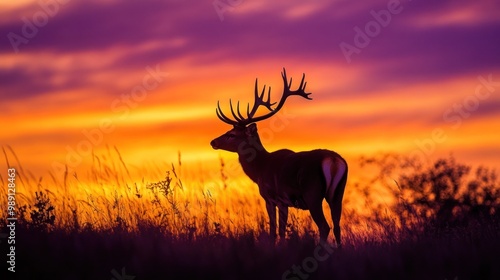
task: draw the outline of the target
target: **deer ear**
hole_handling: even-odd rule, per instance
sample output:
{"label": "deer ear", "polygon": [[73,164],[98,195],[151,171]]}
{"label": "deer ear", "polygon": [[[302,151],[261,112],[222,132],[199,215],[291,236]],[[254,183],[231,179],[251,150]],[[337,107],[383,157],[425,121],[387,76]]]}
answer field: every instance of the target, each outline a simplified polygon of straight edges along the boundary
{"label": "deer ear", "polygon": [[251,123],[253,124],[248,125],[245,130],[246,135],[249,136],[253,136],[257,134],[257,127],[255,123]]}

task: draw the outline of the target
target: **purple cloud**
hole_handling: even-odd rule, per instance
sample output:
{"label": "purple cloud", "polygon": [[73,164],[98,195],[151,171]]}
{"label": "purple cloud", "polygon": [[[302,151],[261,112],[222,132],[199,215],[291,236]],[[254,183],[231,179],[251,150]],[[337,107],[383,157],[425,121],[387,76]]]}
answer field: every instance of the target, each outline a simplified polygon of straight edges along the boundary
{"label": "purple cloud", "polygon": [[[236,61],[247,62],[269,58],[283,61],[282,65],[287,65],[293,61],[306,61],[312,64],[351,68],[355,68],[366,73],[361,82],[345,90],[355,93],[384,89],[388,83],[404,87],[412,84],[451,78],[458,75],[489,73],[499,68],[500,58],[497,53],[500,42],[500,20],[480,21],[471,25],[450,25],[421,28],[411,24],[415,18],[430,16],[429,11],[446,13],[462,7],[452,1],[401,1],[402,12],[392,15],[390,23],[380,31],[360,53],[352,56],[352,64],[347,63],[339,45],[342,41],[352,45],[355,34],[354,27],[364,28],[373,18],[370,10],[379,11],[386,8],[389,1],[373,1],[355,6],[350,2],[325,3],[323,8],[311,14],[296,18],[289,18],[276,4],[268,3],[258,10],[245,10],[251,5],[244,3],[227,12],[224,21],[220,22],[219,17],[210,2],[195,5],[189,1],[158,1],[141,2],[132,1],[103,3],[99,2],[70,2],[48,21],[28,43],[19,46],[20,54],[29,54],[35,58],[38,53],[47,53],[76,56],[88,52],[105,54],[115,49],[125,49],[123,55],[111,63],[93,71],[134,70],[184,57],[192,58],[199,65],[204,66]],[[80,78],[68,81],[66,85],[54,85],[49,82],[51,77],[59,74],[51,70],[35,72],[25,70],[31,65],[21,64],[11,68],[2,68],[0,91],[3,98],[7,92],[17,92],[19,96],[30,96],[54,90],[85,86],[85,69],[66,69]],[[7,36],[11,31],[21,35],[22,21],[14,16],[0,24],[0,55],[15,55]],[[35,4],[32,8],[15,11],[20,16],[29,17],[41,9]],[[155,46],[137,52],[137,47],[155,42]],[[498,3],[494,8],[484,6],[485,12],[500,11]],[[169,44],[176,40],[181,40],[183,44]]]}

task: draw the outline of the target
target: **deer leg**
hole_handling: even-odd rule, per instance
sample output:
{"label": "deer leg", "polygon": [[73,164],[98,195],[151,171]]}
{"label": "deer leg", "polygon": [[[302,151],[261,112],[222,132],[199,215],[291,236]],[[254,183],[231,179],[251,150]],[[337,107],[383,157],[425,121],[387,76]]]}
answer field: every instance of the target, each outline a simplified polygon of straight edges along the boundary
{"label": "deer leg", "polygon": [[341,180],[338,186],[338,190],[335,195],[331,201],[328,201],[331,211],[333,226],[334,227],[333,231],[335,238],[336,243],[339,249],[341,246],[341,231],[340,224],[342,208],[342,201],[347,177],[344,177],[342,181]]}
{"label": "deer leg", "polygon": [[328,236],[330,229],[323,212],[322,205],[321,203],[316,203],[314,206],[310,207],[310,213],[314,221],[318,227],[320,235],[320,241],[325,242],[327,241]]}
{"label": "deer leg", "polygon": [[288,217],[288,207],[284,205],[280,204],[278,205],[279,215],[279,235],[281,240],[284,241],[285,239],[286,228]]}
{"label": "deer leg", "polygon": [[269,217],[270,225],[270,235],[273,240],[277,239],[276,238],[276,205],[268,201],[266,201],[266,209]]}
{"label": "deer leg", "polygon": [[339,248],[341,245],[341,233],[340,222],[342,206],[341,201],[339,202],[335,202],[331,204],[330,205],[332,218],[333,224],[333,231],[335,238],[336,243]]}

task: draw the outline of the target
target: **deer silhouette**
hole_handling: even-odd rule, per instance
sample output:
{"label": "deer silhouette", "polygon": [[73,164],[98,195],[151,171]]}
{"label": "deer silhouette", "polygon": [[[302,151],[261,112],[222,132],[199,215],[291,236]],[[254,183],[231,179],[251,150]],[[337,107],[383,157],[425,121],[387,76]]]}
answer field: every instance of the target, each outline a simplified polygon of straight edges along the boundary
{"label": "deer silhouette", "polygon": [[[341,234],[340,223],[344,190],[347,181],[348,167],[347,162],[337,153],[329,150],[321,149],[299,152],[294,152],[288,149],[282,149],[272,152],[268,152],[261,142],[257,129],[256,123],[269,118],[280,110],[289,96],[297,95],[310,100],[310,93],[306,93],[305,73],[303,75],[298,90],[290,91],[292,80],[288,81],[284,67],[282,74],[284,86],[282,97],[274,109],[270,99],[270,86],[267,95],[267,99],[264,99],[266,88],[265,84],[260,95],[258,88],[258,78],[255,82],[255,94],[253,106],[247,105],[246,117],[241,113],[239,101],[235,110],[230,99],[230,108],[233,119],[226,116],[221,109],[218,101],[217,105],[216,114],[221,121],[233,126],[233,128],[210,142],[213,149],[220,149],[237,153],[239,157],[239,161],[245,174],[258,185],[260,195],[264,198],[270,222],[270,235],[275,241],[276,237],[276,207],[279,211],[279,233],[280,239],[284,240],[288,216],[288,207],[293,207],[308,210],[319,229],[321,241],[326,242],[330,229],[321,206],[324,198],[329,205],[334,227],[333,231],[337,245],[341,247]],[[270,111],[261,116],[254,116],[261,106]]]}

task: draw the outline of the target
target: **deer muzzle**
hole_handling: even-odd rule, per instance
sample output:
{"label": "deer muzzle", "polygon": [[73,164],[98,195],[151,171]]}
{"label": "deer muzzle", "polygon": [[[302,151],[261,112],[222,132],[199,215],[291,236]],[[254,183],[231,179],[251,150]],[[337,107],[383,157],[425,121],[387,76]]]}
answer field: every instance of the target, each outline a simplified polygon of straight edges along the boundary
{"label": "deer muzzle", "polygon": [[218,148],[219,150],[219,146],[217,144],[216,139],[215,139],[211,141],[210,144],[212,147],[212,148],[217,150]]}

